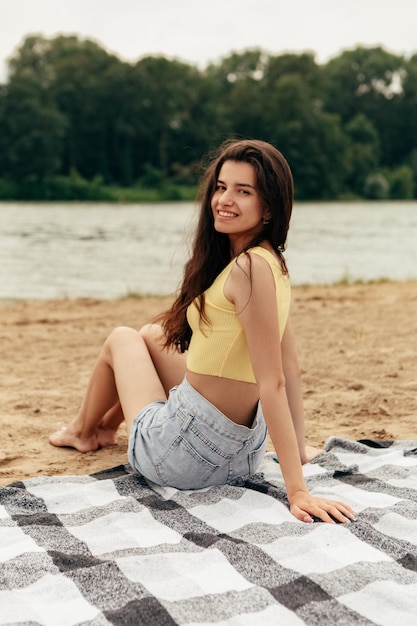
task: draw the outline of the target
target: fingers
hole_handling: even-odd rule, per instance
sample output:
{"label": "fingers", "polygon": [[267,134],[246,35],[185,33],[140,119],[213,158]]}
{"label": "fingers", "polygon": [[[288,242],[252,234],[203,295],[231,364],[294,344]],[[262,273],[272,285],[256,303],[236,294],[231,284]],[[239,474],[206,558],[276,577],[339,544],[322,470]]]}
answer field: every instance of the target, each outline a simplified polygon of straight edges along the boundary
{"label": "fingers", "polygon": [[316,521],[320,521],[333,524],[338,523],[348,523],[355,520],[355,515],[351,507],[341,502],[324,499],[314,498],[310,496],[305,502],[294,503],[290,508],[291,512],[301,521],[309,523]]}
{"label": "fingers", "polygon": [[[335,524],[336,522],[326,511],[322,510],[316,510],[315,513],[310,513],[304,510],[299,507],[295,506],[290,509],[292,514],[298,519],[303,522],[308,523],[312,523],[316,521],[320,521],[332,524]],[[346,518],[346,522],[348,521]]]}
{"label": "fingers", "polygon": [[354,511],[348,506],[341,502],[333,503],[333,508],[328,511],[334,519],[340,522],[344,523],[356,520]]}

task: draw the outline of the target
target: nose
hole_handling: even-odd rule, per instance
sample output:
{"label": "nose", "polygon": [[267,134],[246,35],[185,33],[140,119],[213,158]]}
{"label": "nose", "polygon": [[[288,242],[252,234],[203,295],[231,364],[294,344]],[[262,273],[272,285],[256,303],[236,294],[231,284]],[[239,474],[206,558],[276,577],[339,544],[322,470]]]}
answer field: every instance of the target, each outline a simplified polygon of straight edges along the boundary
{"label": "nose", "polygon": [[223,206],[229,206],[233,204],[233,200],[232,195],[229,189],[224,189],[219,198],[219,203]]}

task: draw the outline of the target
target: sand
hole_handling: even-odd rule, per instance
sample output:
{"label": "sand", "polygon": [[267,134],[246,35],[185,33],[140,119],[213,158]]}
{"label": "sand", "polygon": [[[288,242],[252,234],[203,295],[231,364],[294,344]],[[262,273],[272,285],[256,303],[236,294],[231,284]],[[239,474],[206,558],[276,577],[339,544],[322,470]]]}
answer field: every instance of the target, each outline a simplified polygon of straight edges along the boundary
{"label": "sand", "polygon": [[[329,436],[338,436],[353,439],[417,439],[417,282],[362,285],[294,288],[292,314],[303,371],[307,440],[309,444],[321,446]],[[23,301],[3,304],[0,308],[1,358],[0,365],[0,419],[2,438],[0,453],[0,485],[38,475],[85,474],[126,463],[127,433],[122,425],[116,445],[86,455],[70,449],[56,449],[47,442],[49,433],[71,420],[78,408],[92,367],[102,343],[113,327],[122,324],[138,328],[170,304],[171,298],[146,297],[106,301],[87,299],[52,301]]]}

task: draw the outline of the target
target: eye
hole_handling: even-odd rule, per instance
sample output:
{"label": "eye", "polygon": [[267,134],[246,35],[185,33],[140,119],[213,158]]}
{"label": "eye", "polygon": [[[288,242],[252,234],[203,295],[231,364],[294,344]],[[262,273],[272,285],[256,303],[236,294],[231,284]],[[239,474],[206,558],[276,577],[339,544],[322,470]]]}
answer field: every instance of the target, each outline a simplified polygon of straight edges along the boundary
{"label": "eye", "polygon": [[222,183],[217,183],[216,188],[216,190],[226,190],[226,186]]}

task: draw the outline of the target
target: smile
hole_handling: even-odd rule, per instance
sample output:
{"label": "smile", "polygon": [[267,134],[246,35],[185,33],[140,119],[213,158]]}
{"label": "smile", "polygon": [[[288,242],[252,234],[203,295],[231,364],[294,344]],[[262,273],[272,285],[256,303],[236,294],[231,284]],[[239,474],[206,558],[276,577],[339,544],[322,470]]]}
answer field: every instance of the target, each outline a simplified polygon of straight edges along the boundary
{"label": "smile", "polygon": [[218,215],[221,217],[232,218],[237,217],[237,214],[228,211],[222,210],[218,210]]}

